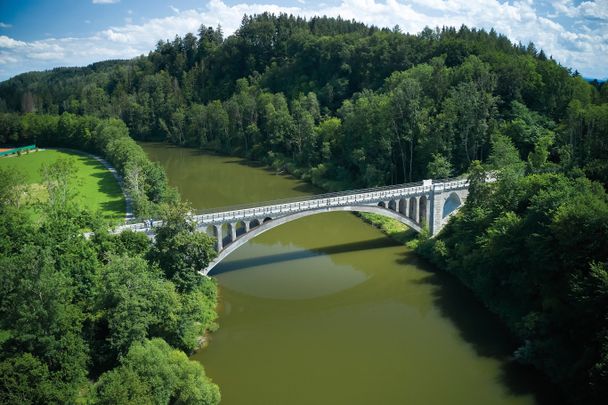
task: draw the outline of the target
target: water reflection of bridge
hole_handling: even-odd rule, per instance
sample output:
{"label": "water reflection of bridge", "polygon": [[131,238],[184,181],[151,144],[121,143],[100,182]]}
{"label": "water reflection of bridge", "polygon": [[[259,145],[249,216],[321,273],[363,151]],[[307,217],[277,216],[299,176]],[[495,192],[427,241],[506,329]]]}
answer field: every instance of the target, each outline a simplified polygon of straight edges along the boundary
{"label": "water reflection of bridge", "polygon": [[[424,180],[423,182],[318,195],[300,198],[280,200],[208,210],[193,217],[197,224],[198,229],[215,237],[217,241],[216,248],[219,254],[201,273],[206,274],[229,254],[257,235],[282,224],[301,218],[321,213],[341,211],[365,212],[378,214],[398,220],[418,232],[427,227],[433,237],[441,230],[450,215],[457,211],[468,195],[468,180]],[[158,222],[149,221],[144,223],[121,226],[116,230],[119,232],[127,229],[144,232],[153,237]]]}

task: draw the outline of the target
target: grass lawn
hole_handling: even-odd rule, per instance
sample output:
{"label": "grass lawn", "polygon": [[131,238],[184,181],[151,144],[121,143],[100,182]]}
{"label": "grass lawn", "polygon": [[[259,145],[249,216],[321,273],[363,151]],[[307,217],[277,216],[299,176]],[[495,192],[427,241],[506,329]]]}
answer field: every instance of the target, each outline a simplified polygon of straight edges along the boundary
{"label": "grass lawn", "polygon": [[45,199],[46,191],[42,183],[41,168],[43,164],[51,164],[61,157],[71,157],[75,159],[77,172],[76,187],[76,200],[80,205],[93,211],[102,211],[105,217],[116,223],[123,222],[125,214],[125,201],[120,187],[110,172],[100,163],[91,157],[64,151],[48,150],[40,151],[13,157],[0,157],[0,167],[14,167],[25,177],[25,181],[28,185],[30,199]]}

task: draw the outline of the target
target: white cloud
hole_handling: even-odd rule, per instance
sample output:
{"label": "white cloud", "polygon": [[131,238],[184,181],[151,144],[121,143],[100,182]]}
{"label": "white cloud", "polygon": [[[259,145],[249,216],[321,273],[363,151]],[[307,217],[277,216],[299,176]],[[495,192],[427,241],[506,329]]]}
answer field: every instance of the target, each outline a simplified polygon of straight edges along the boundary
{"label": "white cloud", "polygon": [[26,43],[21,41],[15,40],[9,37],[5,36],[1,35],[3,36],[0,36],[0,49],[3,48],[8,48],[8,49],[20,47],[26,44]]}
{"label": "white cloud", "polygon": [[5,28],[3,29],[10,28],[13,26],[11,24],[3,23],[5,22],[0,22],[0,28]]}
{"label": "white cloud", "polygon": [[[512,41],[526,43],[533,41],[540,48],[564,65],[577,69],[587,76],[602,78],[608,77],[608,32],[588,24],[573,24],[567,27],[548,15],[539,13],[531,1],[502,2],[498,0],[481,0],[474,2],[467,0],[342,0],[339,5],[314,4],[310,1],[296,7],[286,7],[273,4],[252,4],[242,3],[230,5],[221,0],[210,0],[203,10],[172,10],[172,14],[162,18],[155,18],[136,23],[127,19],[124,25],[109,27],[90,36],[78,38],[51,38],[28,42],[19,41],[5,36],[0,36],[0,67],[5,71],[0,78],[28,70],[49,68],[60,65],[84,65],[104,59],[129,58],[148,53],[159,39],[171,39],[175,36],[197,31],[199,25],[215,26],[221,24],[226,36],[237,30],[245,13],[249,15],[263,12],[296,14],[307,17],[317,15],[338,16],[384,27],[392,27],[398,24],[404,32],[417,33],[427,26],[466,26],[489,29],[493,27],[499,32],[508,36]],[[596,15],[602,16],[608,7],[600,8],[607,0],[582,3],[575,7],[569,0],[563,0],[553,6],[559,13],[591,13],[594,6]]]}
{"label": "white cloud", "polygon": [[121,1],[119,0],[92,0],[92,3],[95,4],[115,4]]}
{"label": "white cloud", "polygon": [[584,17],[601,20],[608,20],[608,0],[584,1],[577,5],[575,4],[573,0],[559,0],[553,3],[553,6],[556,12],[564,15],[568,17]]}

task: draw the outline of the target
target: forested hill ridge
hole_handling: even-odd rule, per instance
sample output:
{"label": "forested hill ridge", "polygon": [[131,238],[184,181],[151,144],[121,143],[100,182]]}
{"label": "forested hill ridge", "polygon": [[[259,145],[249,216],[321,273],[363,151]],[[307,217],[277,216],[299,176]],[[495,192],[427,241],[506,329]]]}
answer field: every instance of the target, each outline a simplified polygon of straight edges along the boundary
{"label": "forested hill ridge", "polygon": [[[264,14],[245,18],[236,33],[224,39],[221,29],[202,26],[198,33],[159,42],[155,50],[134,60],[100,62],[84,68],[65,68],[22,74],[0,84],[0,144],[30,143],[79,147],[113,156],[134,190],[140,190],[139,208],[142,213],[155,212],[154,205],[170,197],[162,171],[148,164],[142,174],[139,151],[127,135],[142,140],[155,139],[247,157],[292,173],[327,189],[374,186],[470,173],[471,187],[467,203],[436,239],[419,239],[418,251],[465,283],[489,309],[500,316],[520,343],[513,359],[534,365],[557,383],[574,403],[604,403],[608,393],[608,171],[608,83],[589,82],[530,45],[515,44],[499,33],[467,28],[424,29],[417,36],[329,17],[309,19],[283,15]],[[191,350],[196,332],[184,336],[148,313],[160,313],[152,303],[170,303],[178,297],[159,301],[153,293],[141,317],[151,324],[151,332],[99,351],[101,358],[94,357],[89,375],[106,371],[93,390],[102,399],[153,388],[153,383],[140,388],[136,366],[146,351],[156,352],[163,363],[169,349],[151,338],[163,337],[175,347]],[[121,283],[119,268],[130,267],[135,275],[154,268],[150,283],[172,282],[149,291],[171,290],[194,277],[179,255],[173,264],[166,252],[175,250],[119,240],[83,242],[98,251],[99,260],[91,268],[105,268],[100,275]],[[57,362],[46,345],[34,351],[36,362],[20,354],[33,352],[21,336],[44,336],[44,331],[13,330],[13,318],[6,315],[0,329],[11,331],[13,338],[0,336],[0,344],[12,357],[0,363],[0,372],[12,376],[29,367],[33,376],[40,371],[72,387],[68,399],[77,394],[87,372],[85,356],[78,357],[78,376],[60,373],[72,364]],[[18,227],[20,216],[2,214],[0,224],[11,243],[2,249],[4,278],[35,275],[17,271],[23,262],[35,265],[34,250],[17,253],[17,246],[41,245],[27,226]],[[81,304],[88,329],[72,332],[93,348],[123,332],[122,323],[110,331],[104,291]],[[206,306],[189,313],[191,295],[184,295],[183,317],[193,326],[200,318],[212,323]],[[0,295],[0,306],[8,313],[29,292]],[[107,254],[123,255],[130,250],[142,260],[114,264]],[[215,301],[214,288],[205,284],[196,293],[207,294],[210,303]],[[493,170],[499,181],[484,185],[485,170]],[[210,404],[220,399],[211,385],[206,385]],[[181,232],[168,239],[183,251]],[[163,392],[182,392],[175,379]],[[57,402],[57,392],[46,392],[41,398]],[[58,242],[40,233],[49,249]],[[61,295],[56,302],[78,302]],[[125,363],[118,364],[118,354],[126,354]]]}
{"label": "forested hill ridge", "polygon": [[[607,129],[608,84],[590,84],[531,45],[514,44],[502,34],[467,28],[426,29],[417,35],[404,34],[398,29],[380,29],[352,21],[322,17],[308,20],[294,16],[264,14],[245,17],[236,33],[224,39],[221,29],[202,26],[198,33],[159,42],[154,52],[129,61],[105,61],[83,68],[59,68],[52,71],[25,73],[0,84],[0,108],[10,112],[58,114],[67,113],[121,118],[136,139],[158,139],[240,155],[290,169],[327,187],[366,186],[416,180],[450,171],[461,172],[475,159],[487,159],[493,138],[504,135],[514,142],[524,160],[536,147],[546,149],[552,162],[567,160],[593,178],[607,182],[606,147],[602,139]],[[16,117],[4,115],[0,143],[17,138],[21,130]]]}

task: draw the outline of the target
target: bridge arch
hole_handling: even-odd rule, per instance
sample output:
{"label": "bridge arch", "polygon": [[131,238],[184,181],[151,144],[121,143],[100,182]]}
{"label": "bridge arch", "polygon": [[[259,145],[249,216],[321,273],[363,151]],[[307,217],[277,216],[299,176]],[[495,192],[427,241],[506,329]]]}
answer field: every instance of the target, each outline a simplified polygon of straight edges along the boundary
{"label": "bridge arch", "polygon": [[408,218],[415,220],[418,210],[417,200],[416,197],[410,197],[409,202],[409,209]]}
{"label": "bridge arch", "polygon": [[236,227],[235,232],[237,237],[239,237],[246,233],[248,229],[248,223],[247,225],[245,221],[237,221],[235,227]]}
{"label": "bridge arch", "polygon": [[428,220],[427,215],[427,210],[429,203],[429,199],[425,196],[421,196],[419,200],[418,208],[419,216],[419,223],[422,224],[426,224]]}
{"label": "bridge arch", "polygon": [[442,210],[442,220],[448,216],[456,210],[462,205],[462,201],[460,197],[456,192],[452,192],[445,200]]}
{"label": "bridge arch", "polygon": [[403,198],[399,200],[399,213],[407,217],[408,215],[408,204],[409,200],[407,198]]}
{"label": "bridge arch", "polygon": [[210,271],[226,257],[241,246],[260,234],[276,227],[295,220],[309,216],[323,213],[344,211],[353,212],[367,212],[382,215],[397,220],[418,232],[421,232],[421,227],[409,218],[394,211],[382,207],[371,205],[367,206],[340,206],[303,211],[270,220],[269,216],[260,225],[255,228],[251,227],[249,232],[241,236],[221,250],[216,258],[208,264],[207,268],[200,271],[203,275],[208,275]]}

